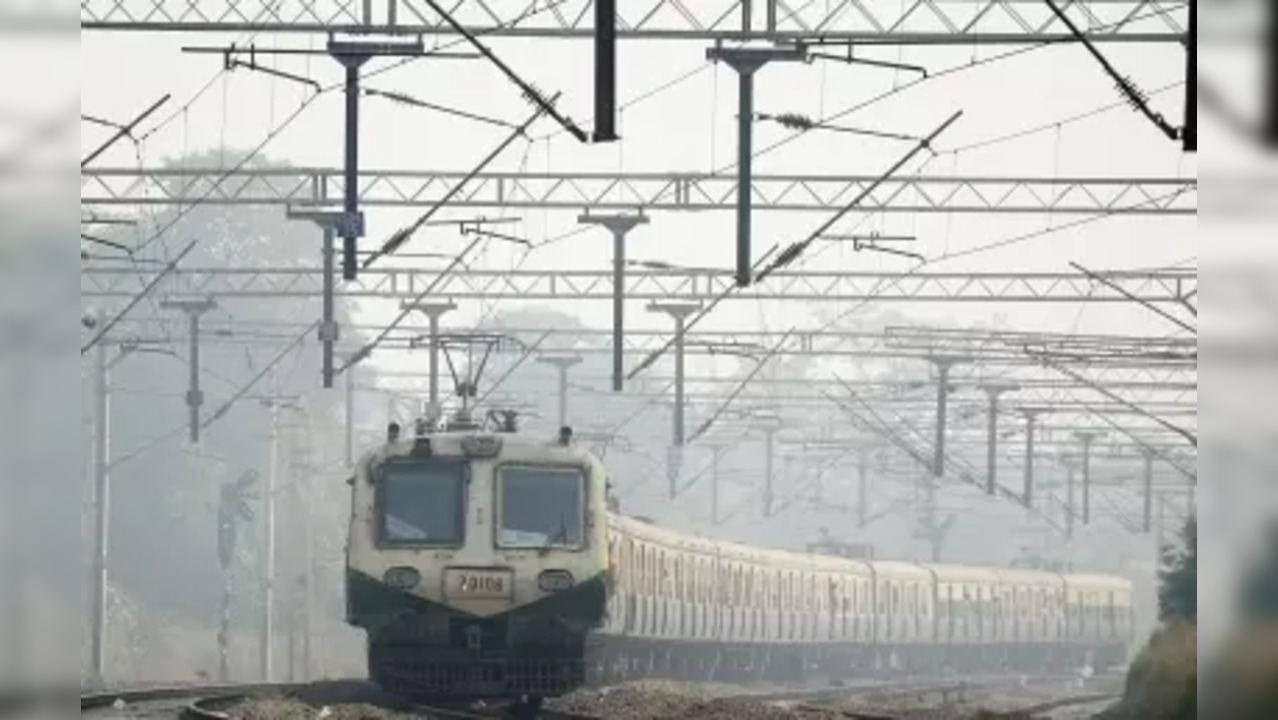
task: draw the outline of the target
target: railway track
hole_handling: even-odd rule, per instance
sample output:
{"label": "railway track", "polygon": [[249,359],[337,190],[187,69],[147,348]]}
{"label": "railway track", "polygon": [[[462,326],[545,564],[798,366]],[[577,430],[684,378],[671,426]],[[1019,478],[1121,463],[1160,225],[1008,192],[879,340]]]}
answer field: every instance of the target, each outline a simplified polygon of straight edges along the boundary
{"label": "railway track", "polygon": [[[611,710],[604,708],[575,709],[517,707],[507,703],[415,703],[385,693],[366,681],[328,681],[308,684],[269,684],[178,686],[81,695],[82,716],[106,718],[181,718],[185,720],[228,720],[233,709],[246,702],[261,699],[293,700],[315,708],[367,704],[392,714],[432,720],[610,720]],[[848,718],[852,720],[902,720],[910,711],[894,708],[903,702],[918,707],[969,707],[972,694],[997,692],[1001,688],[1025,687],[1024,678],[993,677],[958,680],[917,680],[892,683],[879,682],[832,687],[763,692],[750,692],[720,698],[727,703],[786,710],[797,719],[809,715]],[[1018,706],[1014,710],[985,711],[985,720],[1024,720],[1067,707],[1097,704],[1116,698],[1117,694],[1094,692]],[[1060,681],[1060,677],[1031,677],[1033,683]]]}
{"label": "railway track", "polygon": [[488,705],[467,703],[421,704],[386,695],[368,682],[322,682],[307,684],[273,684],[182,686],[81,694],[81,715],[91,717],[141,717],[144,710],[147,717],[161,716],[165,713],[183,720],[227,720],[232,717],[228,711],[247,701],[270,698],[295,698],[316,706],[350,704],[367,704],[381,709],[433,720],[605,720],[596,716],[545,708],[537,709],[519,708],[503,703]]}

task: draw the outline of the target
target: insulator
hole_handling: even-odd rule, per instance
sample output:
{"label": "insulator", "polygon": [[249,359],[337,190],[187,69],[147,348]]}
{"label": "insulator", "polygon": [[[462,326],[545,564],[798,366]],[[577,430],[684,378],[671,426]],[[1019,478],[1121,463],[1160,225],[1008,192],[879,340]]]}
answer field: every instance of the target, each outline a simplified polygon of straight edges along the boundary
{"label": "insulator", "polygon": [[810,130],[814,128],[816,124],[812,119],[802,115],[791,113],[787,113],[776,116],[776,120],[785,127],[800,130]]}
{"label": "insulator", "polygon": [[1139,110],[1147,104],[1148,98],[1146,94],[1139,88],[1135,84],[1130,78],[1124,77],[1116,78],[1116,84],[1119,91],[1133,108]]}

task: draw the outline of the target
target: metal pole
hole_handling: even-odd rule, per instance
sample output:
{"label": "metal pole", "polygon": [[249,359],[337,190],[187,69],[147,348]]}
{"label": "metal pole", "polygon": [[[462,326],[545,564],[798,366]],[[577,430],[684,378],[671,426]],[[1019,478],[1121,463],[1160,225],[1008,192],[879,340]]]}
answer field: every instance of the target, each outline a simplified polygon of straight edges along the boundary
{"label": "metal pole", "polygon": [[648,218],[641,213],[637,215],[591,215],[587,213],[579,216],[578,220],[579,224],[592,224],[602,226],[610,231],[613,237],[613,273],[612,284],[613,316],[613,360],[612,383],[614,392],[621,392],[624,384],[624,314],[626,267],[626,239],[629,232],[639,225],[648,223]]}
{"label": "metal pole", "polygon": [[269,401],[271,421],[267,481],[264,500],[265,506],[265,556],[263,566],[263,609],[261,647],[261,673],[264,682],[273,682],[273,672],[274,617],[276,530],[276,496],[279,443],[279,401],[274,397],[277,392],[274,371],[272,371],[272,397]]}
{"label": "metal pole", "polygon": [[446,313],[457,309],[457,305],[451,302],[442,303],[406,302],[401,303],[401,310],[414,309],[427,315],[429,326],[428,346],[429,354],[429,402],[433,413],[437,414],[441,406],[439,385],[441,344],[440,339],[440,318]]}
{"label": "metal pole", "polygon": [[649,311],[666,313],[674,319],[675,325],[674,347],[675,351],[675,362],[673,428],[673,447],[682,448],[686,443],[685,413],[686,397],[686,363],[686,318],[701,307],[699,303],[673,303],[651,303],[648,307]]}
{"label": "metal pole", "polygon": [[[747,287],[753,282],[753,267],[751,245],[752,188],[753,170],[754,74],[770,61],[796,61],[808,59],[804,47],[754,48],[726,48],[717,46],[708,50],[707,59],[724,61],[738,73],[739,87],[737,180],[737,228],[736,281],[737,287]],[[748,30],[751,20],[751,8],[747,2],[743,7],[743,24]]]}
{"label": "metal pole", "polygon": [[322,260],[323,264],[322,321],[318,332],[322,345],[322,375],[323,387],[327,389],[332,388],[335,370],[334,353],[334,346],[339,336],[338,328],[335,318],[335,232],[331,224],[325,224],[322,230],[323,234]]}
{"label": "metal pole", "polygon": [[359,71],[363,61],[342,59],[345,69],[345,140],[343,244],[343,278],[348,281],[356,279],[358,262],[357,253],[357,239],[360,234],[353,219],[358,217],[359,125]]}
{"label": "metal pole", "polygon": [[558,417],[559,427],[568,427],[568,372],[570,368],[584,361],[580,356],[562,356],[538,357],[538,361],[555,367],[558,373]]}
{"label": "metal pole", "polygon": [[623,391],[624,373],[624,318],[626,250],[626,232],[614,227],[613,232],[614,239],[613,300],[613,392]]}
{"label": "metal pole", "polygon": [[[96,383],[94,462],[95,490],[95,549],[93,569],[93,592],[91,658],[92,680],[98,688],[104,686],[105,650],[105,635],[107,619],[109,514],[110,482],[109,373],[106,342],[98,342],[94,358]],[[105,320],[105,316],[100,310],[97,314],[98,328]]]}
{"label": "metal pole", "polygon": [[436,312],[428,312],[429,323],[429,401],[432,413],[438,412],[440,406],[439,383],[439,357],[440,345],[439,341],[440,313]]}
{"label": "metal pole", "polygon": [[739,79],[739,109],[738,122],[739,128],[738,169],[736,282],[738,287],[748,287],[753,279],[752,268],[751,233],[753,160],[752,143],[754,92],[754,73],[756,68],[738,67]]}
{"label": "metal pole", "polygon": [[595,0],[595,110],[593,142],[611,142],[619,139],[615,132],[616,110],[616,10],[617,0]]}

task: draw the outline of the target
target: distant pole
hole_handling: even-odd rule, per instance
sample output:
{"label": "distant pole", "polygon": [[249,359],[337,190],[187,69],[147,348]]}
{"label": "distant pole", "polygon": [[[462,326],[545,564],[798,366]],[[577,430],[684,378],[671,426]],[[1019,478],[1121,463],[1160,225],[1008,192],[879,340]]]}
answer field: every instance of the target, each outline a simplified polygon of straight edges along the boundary
{"label": "distant pole", "polygon": [[441,408],[441,404],[439,384],[440,368],[440,318],[445,314],[456,309],[457,305],[451,302],[443,303],[419,303],[405,302],[400,305],[403,310],[414,309],[427,315],[429,324],[429,401],[432,414],[437,414]]}
{"label": "distant pole", "polygon": [[[95,387],[94,426],[95,430],[94,453],[95,500],[95,549],[93,569],[91,659],[91,677],[96,687],[104,687],[105,649],[105,637],[107,617],[108,570],[110,499],[110,417],[108,343],[98,342],[94,355]],[[100,310],[97,314],[97,327],[104,327],[105,316]]]}
{"label": "distant pole", "polygon": [[1152,529],[1153,501],[1153,466],[1154,456],[1152,452],[1147,451],[1143,453],[1144,467],[1143,517],[1143,532],[1148,535]]}
{"label": "distant pole", "polygon": [[181,311],[187,315],[189,324],[188,390],[185,398],[189,415],[189,438],[192,443],[200,443],[200,432],[201,424],[199,416],[204,397],[200,385],[200,354],[200,319],[202,315],[218,307],[215,301],[210,298],[205,300],[169,301],[162,301],[159,307]]}
{"label": "distant pole", "polygon": [[262,585],[263,589],[262,632],[260,647],[261,656],[260,660],[262,680],[268,683],[273,681],[274,611],[275,596],[276,508],[277,474],[280,429],[279,424],[279,402],[275,396],[277,392],[275,374],[272,370],[272,396],[269,402],[271,427],[270,431],[268,469],[264,500],[265,544]]}
{"label": "distant pole", "polygon": [[648,311],[669,314],[675,321],[674,339],[675,359],[675,374],[674,383],[675,403],[673,417],[673,447],[684,447],[686,440],[685,423],[685,333],[687,317],[701,308],[700,303],[687,303],[669,302],[667,303],[651,303],[648,307]]}
{"label": "distant pole", "polygon": [[639,225],[649,223],[648,218],[641,212],[637,215],[592,215],[588,212],[578,217],[578,223],[584,225],[599,225],[610,231],[614,240],[613,265],[613,373],[613,392],[622,392],[624,383],[624,319],[626,267],[626,240],[629,233]]}
{"label": "distant pole", "polygon": [[1026,435],[1023,502],[1026,508],[1032,508],[1034,496],[1034,479],[1035,435],[1037,418],[1044,410],[1024,408],[1021,411],[1026,420]]}
{"label": "distant pole", "polygon": [[937,367],[938,375],[937,410],[936,419],[934,454],[932,472],[939,479],[944,475],[945,467],[945,446],[949,388],[950,370],[959,360],[951,358],[930,358]]}
{"label": "distant pole", "polygon": [[345,430],[344,439],[344,455],[346,468],[354,468],[354,434],[355,414],[354,410],[355,394],[355,378],[356,370],[352,367],[348,372],[344,373],[344,396],[345,400],[344,405]]}
{"label": "distant pole", "polygon": [[867,452],[862,452],[859,457],[858,468],[858,500],[857,505],[858,527],[865,528],[868,523],[868,486],[869,458]]}
{"label": "distant pole", "polygon": [[719,447],[713,448],[712,465],[711,490],[711,520],[712,524],[717,526],[720,522],[719,518],[720,504],[720,462],[723,450]]}
{"label": "distant pole", "polygon": [[1097,431],[1079,431],[1074,433],[1075,438],[1082,443],[1083,458],[1082,519],[1083,525],[1089,525],[1091,520],[1091,467],[1092,445],[1098,439],[1105,437],[1106,433]]}
{"label": "distant pole", "polygon": [[1075,462],[1072,458],[1065,461],[1065,465],[1067,473],[1067,498],[1065,511],[1066,531],[1066,538],[1072,540],[1074,536],[1075,526],[1076,484],[1077,467]]}
{"label": "distant pole", "polygon": [[981,387],[987,393],[989,401],[988,414],[987,457],[987,494],[993,497],[997,492],[998,432],[999,399],[1001,394],[1018,390],[1015,385],[986,384]]}
{"label": "distant pole", "polygon": [[568,377],[569,369],[583,362],[583,357],[575,356],[547,356],[538,358],[538,362],[552,366],[556,369],[558,376],[558,424],[560,428],[569,427],[568,416]]}
{"label": "distant pole", "polygon": [[779,429],[773,425],[765,429],[766,444],[765,459],[765,477],[764,510],[765,517],[771,517],[773,513],[775,498],[773,485],[774,481],[774,470],[775,436]]}

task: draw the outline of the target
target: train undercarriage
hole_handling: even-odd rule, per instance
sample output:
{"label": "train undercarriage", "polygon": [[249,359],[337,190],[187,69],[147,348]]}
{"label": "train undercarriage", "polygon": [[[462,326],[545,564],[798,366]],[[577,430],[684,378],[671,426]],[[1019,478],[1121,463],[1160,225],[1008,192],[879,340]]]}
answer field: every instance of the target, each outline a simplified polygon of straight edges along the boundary
{"label": "train undercarriage", "polygon": [[370,679],[390,692],[414,698],[488,698],[561,695],[587,682],[586,648],[588,632],[602,620],[606,589],[601,578],[581,583],[573,589],[497,615],[481,617],[404,593],[353,573],[348,579],[349,620],[368,632],[368,670]]}

